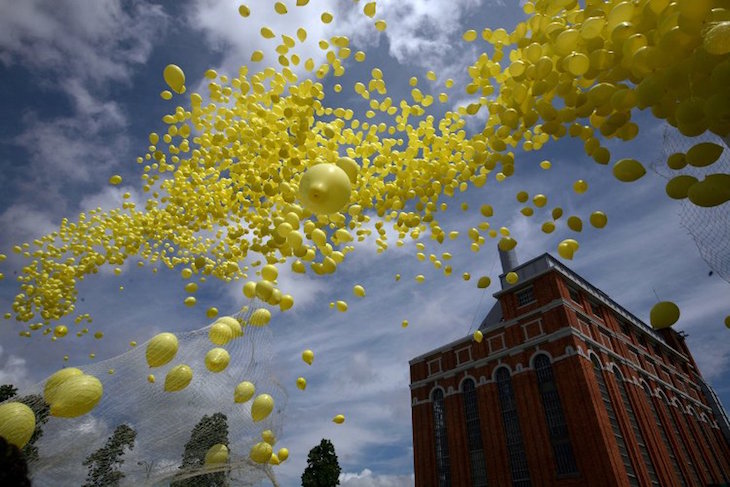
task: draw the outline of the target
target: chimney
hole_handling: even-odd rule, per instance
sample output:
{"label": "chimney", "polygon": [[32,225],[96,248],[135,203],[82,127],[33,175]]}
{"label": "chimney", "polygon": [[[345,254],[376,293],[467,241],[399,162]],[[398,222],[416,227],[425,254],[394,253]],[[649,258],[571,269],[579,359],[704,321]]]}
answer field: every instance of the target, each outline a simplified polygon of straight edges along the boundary
{"label": "chimney", "polygon": [[503,274],[506,274],[519,265],[516,253],[514,249],[508,251],[504,251],[500,249],[498,249],[500,259],[502,267]]}

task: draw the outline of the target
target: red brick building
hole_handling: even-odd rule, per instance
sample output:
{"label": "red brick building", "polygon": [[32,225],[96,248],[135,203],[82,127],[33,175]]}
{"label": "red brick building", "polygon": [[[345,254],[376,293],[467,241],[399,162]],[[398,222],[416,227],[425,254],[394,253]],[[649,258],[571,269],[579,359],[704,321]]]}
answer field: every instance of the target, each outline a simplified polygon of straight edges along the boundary
{"label": "red brick building", "polygon": [[519,266],[513,253],[501,253],[503,271],[516,271],[520,281],[510,286],[501,275],[501,290],[493,295],[498,301],[479,327],[484,337],[479,344],[470,335],[410,360],[415,483],[417,487],[468,486],[695,486],[720,485],[730,482],[730,430],[727,417],[714,392],[702,377],[681,333],[672,329],[654,330],[547,253]]}

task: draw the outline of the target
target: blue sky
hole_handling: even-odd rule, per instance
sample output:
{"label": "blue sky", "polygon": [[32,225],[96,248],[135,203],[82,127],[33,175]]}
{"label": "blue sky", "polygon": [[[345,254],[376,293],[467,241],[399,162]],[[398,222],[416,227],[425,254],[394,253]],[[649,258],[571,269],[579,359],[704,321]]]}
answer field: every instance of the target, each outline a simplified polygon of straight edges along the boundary
{"label": "blue sky", "polygon": [[[729,349],[723,318],[730,313],[727,283],[710,271],[680,219],[681,205],[664,195],[665,179],[653,171],[634,184],[620,183],[612,177],[610,167],[594,164],[575,140],[561,140],[536,153],[516,151],[516,177],[456,195],[439,219],[445,230],[459,230],[462,236],[441,246],[426,238],[426,255],[452,252],[454,273],[450,278],[417,258],[414,242],[396,248],[393,237],[388,251],[377,255],[374,240],[364,241],[333,276],[323,277],[280,270],[280,289],[295,296],[295,308],[272,319],[274,373],[289,393],[279,444],[292,452],[289,460],[276,469],[282,486],[298,485],[308,451],[324,437],[333,440],[343,471],[342,486],[404,486],[413,484],[408,359],[470,333],[493,304],[496,283],[485,291],[476,288],[476,277],[487,274],[495,283],[500,272],[495,241],[488,241],[477,254],[470,250],[466,231],[483,220],[477,209],[486,202],[495,206],[492,227],[508,226],[518,241],[517,253],[521,262],[556,248],[561,239],[575,236],[562,224],[551,236],[539,230],[555,205],[586,220],[575,259],[566,264],[646,322],[657,296],[678,303],[683,316],[675,328],[689,333],[688,343],[702,371],[726,405],[730,402]],[[14,279],[22,264],[10,248],[56,229],[61,219],[98,206],[109,209],[121,206],[123,192],[130,191],[134,201],[145,202],[135,158],[146,150],[148,132],[162,130],[161,116],[176,105],[161,99],[163,66],[174,62],[186,71],[188,91],[199,91],[206,68],[232,74],[260,48],[273,60],[273,44],[264,42],[257,31],[262,24],[293,35],[298,26],[308,29],[310,55],[322,55],[313,43],[325,36],[348,34],[355,48],[367,52],[365,64],[350,63],[345,77],[324,79],[328,102],[366,110],[351,88],[356,81],[367,81],[371,68],[382,68],[393,100],[409,96],[408,77],[419,76],[421,90],[438,95],[447,77],[457,82],[443,111],[470,102],[464,91],[467,68],[485,43],[464,44],[460,35],[467,29],[513,27],[523,15],[514,2],[411,0],[378,2],[378,16],[389,23],[383,34],[349,2],[317,1],[304,8],[279,17],[269,1],[248,1],[254,14],[246,20],[237,15],[239,2],[220,0],[155,2],[0,0],[0,92],[6,93],[0,117],[0,252],[9,256],[0,266],[0,310],[8,311],[18,289]],[[63,354],[71,355],[70,364],[86,365],[90,351],[101,361],[128,351],[130,339],[144,342],[160,331],[184,332],[208,325],[204,310],[216,305],[224,315],[236,312],[244,302],[240,283],[205,282],[197,293],[198,305],[187,309],[180,271],[137,269],[133,258],[119,277],[106,270],[81,284],[78,311],[93,314],[92,331],[105,331],[104,339],[68,337],[53,344],[48,337],[20,338],[23,325],[8,319],[0,328],[0,383],[12,382],[28,390],[63,365]],[[666,127],[640,112],[641,135],[630,143],[608,142],[613,158],[634,157],[649,166],[666,155],[662,143]],[[549,204],[530,219],[520,215],[515,192],[546,193]],[[598,209],[608,214],[608,226],[600,231],[587,225],[588,214]],[[704,226],[716,226],[727,213],[727,203],[717,211],[698,215]],[[577,178],[589,181],[589,192],[579,196],[570,189]],[[328,303],[342,298],[350,304],[347,314],[331,310]],[[311,368],[301,362],[300,352],[310,347],[317,356]],[[318,19],[324,9],[335,13],[335,22],[325,27]],[[365,286],[368,296],[357,300],[350,290],[355,283]],[[300,374],[310,383],[303,393],[293,385]],[[112,173],[124,176],[119,188],[106,184]],[[439,85],[424,82],[427,69],[436,71]],[[551,159],[554,168],[544,172],[537,163]],[[348,420],[337,426],[330,419],[341,412]],[[341,95],[331,91],[335,81],[344,85]],[[424,273],[427,282],[418,285],[413,277]],[[472,273],[472,281],[461,280],[462,272]],[[688,143],[679,137],[674,143],[685,148]]]}

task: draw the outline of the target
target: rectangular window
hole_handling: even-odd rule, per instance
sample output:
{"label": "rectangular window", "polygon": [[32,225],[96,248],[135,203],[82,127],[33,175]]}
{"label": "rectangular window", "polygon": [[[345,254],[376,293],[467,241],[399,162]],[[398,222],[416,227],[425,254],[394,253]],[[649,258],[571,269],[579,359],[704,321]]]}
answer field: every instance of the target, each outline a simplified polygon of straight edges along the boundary
{"label": "rectangular window", "polygon": [[627,323],[623,322],[621,322],[620,326],[623,334],[630,338],[631,334],[629,325]]}
{"label": "rectangular window", "polygon": [[439,358],[432,360],[428,362],[428,371],[429,375],[432,375],[441,372],[441,359],[439,356]]}
{"label": "rectangular window", "polygon": [[648,350],[647,341],[646,342],[646,337],[642,335],[640,335],[638,341],[641,346]]}
{"label": "rectangular window", "polygon": [[528,287],[520,290],[515,293],[517,300],[518,307],[524,306],[532,303],[536,301],[534,297],[533,289],[532,285]]}
{"label": "rectangular window", "polygon": [[602,318],[601,309],[600,305],[593,301],[590,301],[590,305],[592,313],[596,316],[600,318]]}
{"label": "rectangular window", "polygon": [[467,362],[471,361],[471,346],[460,349],[456,353],[457,365],[460,365]]}
{"label": "rectangular window", "polygon": [[568,290],[571,300],[575,302],[580,304],[580,294],[577,290],[570,286],[568,286]]}

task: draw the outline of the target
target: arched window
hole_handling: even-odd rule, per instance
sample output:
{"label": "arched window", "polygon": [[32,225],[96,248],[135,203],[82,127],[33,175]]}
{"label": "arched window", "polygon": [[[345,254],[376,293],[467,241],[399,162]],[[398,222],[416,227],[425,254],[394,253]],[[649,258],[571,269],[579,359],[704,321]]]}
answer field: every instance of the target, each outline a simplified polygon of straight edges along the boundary
{"label": "arched window", "polygon": [[649,453],[643,433],[638,423],[634,409],[629,397],[627,389],[621,373],[618,368],[613,368],[619,388],[619,391],[626,411],[643,460],[649,474],[650,481],[652,485],[659,485],[656,471]]}
{"label": "arched window", "polygon": [[627,450],[626,446],[606,385],[601,367],[597,357],[591,354],[591,360],[593,364],[594,372],[599,388],[603,402],[607,412],[622,460],[623,461],[630,485],[638,487],[639,485],[632,462]]}
{"label": "arched window", "polygon": [[[683,414],[686,422],[688,433],[697,444],[701,444],[700,440],[697,436],[696,432],[692,426],[692,421],[690,417],[694,420],[696,420],[694,411],[690,406],[688,414]],[[713,480],[713,476],[704,454],[701,451],[697,453],[702,463],[705,472],[706,478]],[[699,427],[698,423],[697,425],[698,429]]]}
{"label": "arched window", "polygon": [[716,451],[718,447],[716,443],[711,440],[711,435],[708,435],[706,428],[710,428],[709,422],[706,421],[707,417],[704,417],[705,421],[703,421],[698,417],[696,422],[699,429],[704,439],[706,444],[712,455],[714,460],[716,470],[721,473],[722,478],[722,482],[726,483],[728,479],[726,475],[723,472],[723,466],[718,457]]}
{"label": "arched window", "polygon": [[[674,415],[673,411],[675,408],[670,404],[668,399],[664,395],[664,399],[667,405],[667,414],[670,419],[674,432],[676,441],[680,448],[684,457],[684,461],[688,466],[693,481],[692,485],[701,485],[698,473],[695,467],[691,456],[687,448],[687,446],[681,434],[678,421]],[[677,414],[682,414],[681,410],[677,407]]]}
{"label": "arched window", "polygon": [[482,441],[480,426],[478,402],[474,381],[468,377],[462,384],[463,396],[465,411],[468,444],[471,473],[471,485],[475,487],[487,487],[487,478],[486,463]]}
{"label": "arched window", "polygon": [[510,373],[507,368],[501,366],[496,375],[500,404],[505,431],[513,487],[530,487],[531,485],[528,466],[516,407],[516,403],[513,390]]}
{"label": "arched window", "polygon": [[651,412],[654,418],[655,423],[667,451],[676,477],[679,481],[681,486],[686,486],[687,482],[683,475],[678,463],[675,453],[669,441],[664,427],[662,424],[653,401],[649,386],[643,382],[642,387]]}
{"label": "arched window", "polygon": [[547,426],[557,465],[557,471],[558,475],[578,473],[578,469],[576,464],[564,414],[555,382],[549,358],[542,353],[535,358],[534,363],[540,393],[546,417]]}
{"label": "arched window", "polygon": [[447,434],[443,391],[436,388],[432,394],[436,455],[437,471],[438,483],[439,487],[449,487],[451,483],[450,476],[450,466]]}

